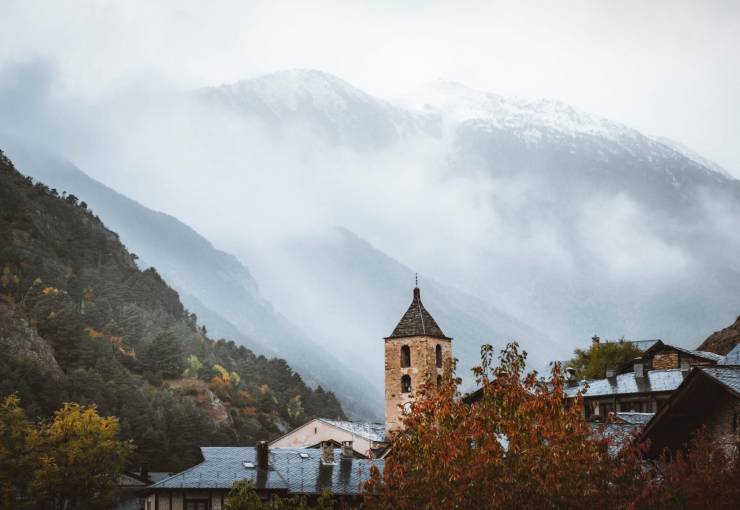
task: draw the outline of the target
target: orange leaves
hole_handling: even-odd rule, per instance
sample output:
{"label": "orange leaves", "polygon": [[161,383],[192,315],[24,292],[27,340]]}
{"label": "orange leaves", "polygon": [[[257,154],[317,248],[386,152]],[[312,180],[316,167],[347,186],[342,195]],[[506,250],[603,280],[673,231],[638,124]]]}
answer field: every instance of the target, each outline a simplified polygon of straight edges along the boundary
{"label": "orange leaves", "polygon": [[87,327],[89,328],[85,328],[85,331],[89,337],[94,339],[103,337],[104,333],[100,332],[91,327]]}
{"label": "orange leaves", "polygon": [[[475,372],[483,393],[482,398],[473,405],[461,401],[451,374],[441,389],[417,401],[404,419],[405,431],[392,437],[393,451],[386,461],[383,477],[378,474],[367,484],[369,489],[379,494],[379,498],[367,498],[369,507],[407,509],[420,508],[592,508],[608,501],[621,502],[619,488],[609,485],[612,471],[621,462],[611,457],[600,442],[592,440],[589,428],[580,415],[579,407],[566,405],[563,398],[563,380],[558,370],[547,380],[540,379],[534,373],[524,374],[525,353],[520,353],[516,344],[511,344],[501,352],[495,364],[492,346],[484,345],[481,350],[481,365]],[[637,462],[622,467],[636,472]]]}

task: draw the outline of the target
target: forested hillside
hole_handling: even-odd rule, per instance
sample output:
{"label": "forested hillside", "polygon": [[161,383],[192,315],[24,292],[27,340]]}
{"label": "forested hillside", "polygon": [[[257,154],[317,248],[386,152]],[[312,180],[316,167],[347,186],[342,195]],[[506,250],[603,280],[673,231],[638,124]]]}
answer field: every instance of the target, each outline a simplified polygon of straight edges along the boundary
{"label": "forested hillside", "polygon": [[101,413],[119,416],[124,437],[134,439],[138,447],[134,462],[147,464],[152,469],[178,469],[198,461],[198,446],[210,444],[241,444],[272,437],[315,416],[340,417],[344,414],[334,395],[319,388],[312,391],[282,359],[267,359],[229,341],[213,340],[154,269],[141,271],[116,234],[106,229],[98,217],[73,195],[62,194],[19,173],[4,155],[0,155],[0,395],[18,393],[29,415],[44,418],[64,402],[97,403]]}

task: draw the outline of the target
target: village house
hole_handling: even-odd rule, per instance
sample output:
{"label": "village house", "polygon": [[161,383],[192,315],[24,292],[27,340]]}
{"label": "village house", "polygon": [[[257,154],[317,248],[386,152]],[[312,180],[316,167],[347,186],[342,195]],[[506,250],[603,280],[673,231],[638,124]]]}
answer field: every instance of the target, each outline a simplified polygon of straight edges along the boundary
{"label": "village house", "polygon": [[319,449],[303,448],[270,448],[266,442],[261,442],[255,447],[201,447],[203,462],[148,487],[144,510],[222,510],[227,495],[237,481],[249,481],[263,500],[275,496],[305,496],[311,502],[327,490],[346,507],[360,504],[364,484],[369,478],[373,465],[382,471],[384,461],[379,459],[359,459],[355,457],[351,443],[336,450],[331,443],[323,444]]}
{"label": "village house", "polygon": [[576,381],[574,369],[566,368],[567,386],[565,390],[568,397],[575,397],[579,392],[583,392],[584,416],[590,419],[606,419],[610,413],[621,412],[655,413],[660,410],[683,381],[692,367],[709,366],[714,365],[724,357],[714,353],[686,349],[666,344],[659,340],[649,340],[650,344],[638,358],[628,365],[607,368],[606,378],[586,381]]}
{"label": "village house", "polygon": [[356,422],[319,418],[312,420],[268,444],[263,441],[255,447],[201,447],[203,462],[149,486],[144,494],[145,510],[221,510],[226,497],[236,481],[249,480],[261,497],[302,495],[311,501],[327,490],[344,505],[359,504],[364,484],[368,479],[373,466],[382,472],[384,465],[382,458],[388,451],[388,434],[402,428],[402,414],[418,396],[418,390],[426,384],[433,389],[441,384],[445,373],[452,365],[451,338],[446,336],[421,301],[419,288],[415,286],[411,304],[389,337],[385,338],[385,423]]}
{"label": "village house", "polygon": [[657,457],[665,450],[675,450],[685,448],[694,433],[704,426],[712,439],[728,449],[736,450],[740,444],[740,365],[727,363],[737,363],[737,359],[727,358],[715,366],[695,367],[682,382],[665,405],[645,427],[639,439],[649,443],[648,455],[653,458]]}
{"label": "village house", "polygon": [[355,456],[359,458],[378,458],[382,456],[386,449],[387,444],[385,440],[385,425],[381,423],[344,421],[316,418],[299,427],[270,443],[270,448],[298,448],[302,447],[317,448],[323,443],[330,442],[337,447],[349,441],[353,446]]}

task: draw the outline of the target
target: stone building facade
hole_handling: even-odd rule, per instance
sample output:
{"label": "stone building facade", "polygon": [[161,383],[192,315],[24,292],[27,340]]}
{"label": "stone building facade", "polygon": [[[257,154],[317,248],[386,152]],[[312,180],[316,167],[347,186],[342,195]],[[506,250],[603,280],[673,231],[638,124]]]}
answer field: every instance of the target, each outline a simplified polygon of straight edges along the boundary
{"label": "stone building facade", "polygon": [[705,427],[711,438],[730,450],[736,450],[740,444],[740,366],[736,365],[697,366],[692,368],[689,374],[671,396],[668,405],[664,406],[646,426],[640,437],[640,441],[647,441],[649,448],[648,453],[649,457],[658,457],[665,449],[672,450],[685,448],[692,437],[701,427]]}
{"label": "stone building facade", "polygon": [[414,288],[412,303],[390,336],[385,339],[385,417],[386,433],[401,428],[401,415],[419,394],[424,386],[432,391],[441,384],[451,368],[452,358],[451,338],[446,336],[431,315],[424,307],[421,301],[419,288]]}

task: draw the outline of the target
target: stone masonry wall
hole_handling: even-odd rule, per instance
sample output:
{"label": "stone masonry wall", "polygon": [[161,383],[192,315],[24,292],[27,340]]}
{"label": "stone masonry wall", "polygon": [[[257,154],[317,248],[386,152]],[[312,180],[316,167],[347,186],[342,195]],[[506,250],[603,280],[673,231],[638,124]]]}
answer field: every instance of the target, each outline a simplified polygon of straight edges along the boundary
{"label": "stone masonry wall", "polygon": [[711,436],[729,450],[736,449],[740,443],[740,430],[733,431],[733,416],[737,415],[738,425],[740,428],[740,399],[725,394],[717,407],[707,420],[707,429]]}
{"label": "stone masonry wall", "polygon": [[679,356],[677,352],[673,351],[663,352],[657,353],[653,356],[652,361],[652,370],[674,369],[680,367],[679,362]]}
{"label": "stone masonry wall", "polygon": [[[414,337],[386,339],[385,344],[385,409],[386,431],[395,430],[401,427],[400,417],[403,411],[402,407],[405,403],[413,401],[415,395],[428,378],[435,384],[437,375],[443,375],[446,368],[451,367],[451,341],[432,337],[419,336]],[[410,367],[406,368],[401,368],[401,348],[405,345],[409,345],[411,354]],[[402,375],[409,375],[411,379],[411,393],[402,393]],[[435,349],[438,344],[442,347],[443,368],[437,368]]]}

